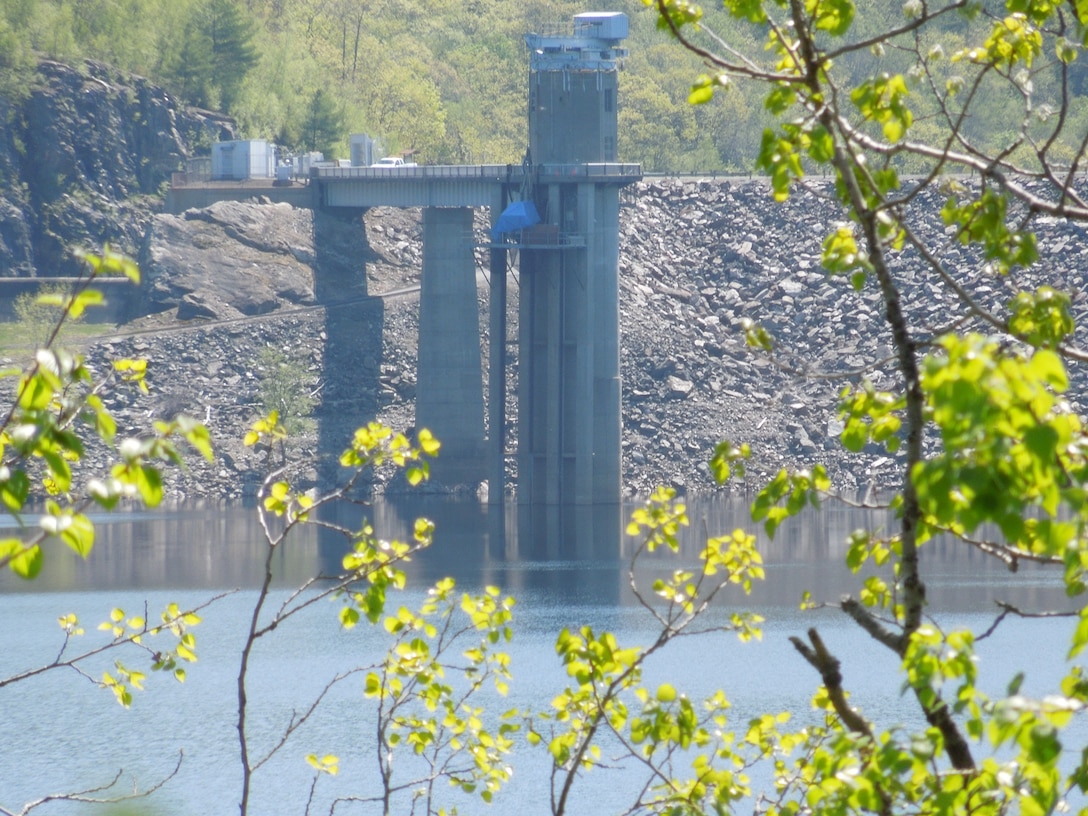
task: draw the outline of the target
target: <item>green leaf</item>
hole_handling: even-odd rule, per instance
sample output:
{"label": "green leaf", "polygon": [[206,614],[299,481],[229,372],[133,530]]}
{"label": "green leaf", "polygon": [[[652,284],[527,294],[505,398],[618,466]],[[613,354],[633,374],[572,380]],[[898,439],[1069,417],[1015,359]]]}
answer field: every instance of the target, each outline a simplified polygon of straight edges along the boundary
{"label": "green leaf", "polygon": [[766,129],[763,135],[760,152],[757,161],[757,166],[768,172],[771,177],[772,187],[775,200],[781,202],[788,198],[791,184],[805,175],[794,137],[789,134],[785,137],[780,137],[770,129]]}
{"label": "green leaf", "polygon": [[69,517],[69,524],[61,531],[61,536],[65,543],[75,552],[84,558],[88,557],[94,545],[95,533],[93,524],[84,514],[75,514]]}
{"label": "green leaf", "polygon": [[105,301],[101,292],[96,289],[87,289],[74,296],[68,306],[69,316],[74,319],[80,318],[84,313],[87,307],[102,305]]}
{"label": "green leaf", "polygon": [[806,5],[807,11],[815,17],[816,28],[825,31],[836,37],[844,35],[849,29],[853,21],[855,10],[854,4],[848,0],[810,0]]}
{"label": "green leaf", "polygon": [[1033,355],[1029,367],[1031,372],[1040,379],[1044,381],[1058,392],[1064,392],[1068,387],[1068,378],[1064,364],[1060,356],[1055,352],[1048,349],[1040,349]]}
{"label": "green leaf", "polygon": [[214,461],[214,454],[212,446],[210,433],[207,427],[193,418],[186,415],[179,415],[175,420],[178,429],[186,441],[191,445],[209,462]]}
{"label": "green leaf", "polygon": [[1009,305],[1010,316],[1009,321],[1010,330],[1030,344],[1041,347],[1054,348],[1066,339],[1074,331],[1074,322],[1071,311],[1071,299],[1068,293],[1060,292],[1049,287],[1040,287],[1036,292],[1020,292]]}
{"label": "green leaf", "polygon": [[739,477],[743,477],[745,473],[744,460],[750,458],[750,446],[746,444],[738,446],[728,441],[719,442],[710,461],[710,469],[715,479],[718,484],[725,484],[731,476],[734,469]]}
{"label": "green leaf", "polygon": [[61,492],[67,492],[71,485],[71,470],[68,461],[58,452],[54,450],[41,450],[40,454],[47,464],[50,477],[56,485],[56,489]]}
{"label": "green leaf", "polygon": [[380,692],[382,685],[380,677],[375,672],[371,672],[367,674],[365,682],[365,694],[368,696],[375,696]]}
{"label": "green leaf", "polygon": [[906,129],[902,121],[898,119],[890,119],[884,123],[882,128],[885,138],[890,142],[896,142],[903,138]]}
{"label": "green leaf", "polygon": [[901,75],[880,74],[876,77],[861,83],[849,93],[851,99],[863,117],[881,124],[886,138],[893,142],[900,140],[913,121],[913,114],[906,106],[906,99],[909,93],[905,78]]}
{"label": "green leaf", "polygon": [[149,507],[156,507],[161,503],[163,495],[161,475],[155,467],[145,465],[137,469],[136,476],[136,486],[139,491],[144,502]]}
{"label": "green leaf", "polygon": [[712,78],[706,75],[701,75],[692,86],[688,99],[689,104],[696,105],[703,104],[712,100],[714,95],[714,82]]}
{"label": "green leaf", "polygon": [[0,500],[11,512],[17,512],[22,509],[28,497],[30,488],[30,481],[25,471],[21,470],[11,471],[7,479],[0,481]]}
{"label": "green leaf", "polygon": [[830,132],[824,126],[820,125],[812,129],[808,151],[813,160],[822,163],[829,163],[834,157],[834,140]]}
{"label": "green leaf", "polygon": [[1028,747],[1031,758],[1036,762],[1044,766],[1051,765],[1061,754],[1061,744],[1058,738],[1056,729],[1050,723],[1040,722],[1032,726],[1028,734]]}
{"label": "green leaf", "polygon": [[351,629],[358,623],[360,616],[358,610],[352,607],[344,607],[340,610],[339,617],[341,625],[344,629]]}
{"label": "green leaf", "polygon": [[767,19],[766,13],[763,7],[761,0],[725,0],[724,6],[735,18],[758,24],[764,23]]}
{"label": "green leaf", "polygon": [[44,562],[44,555],[39,545],[35,544],[28,548],[22,547],[20,552],[11,557],[10,568],[14,573],[25,579],[33,579],[39,574]]}
{"label": "green leaf", "polygon": [[1071,646],[1066,659],[1071,660],[1080,654],[1088,644],[1088,607],[1083,607],[1080,612],[1078,621],[1071,642]]}
{"label": "green leaf", "polygon": [[20,389],[19,400],[19,407],[28,412],[45,410],[49,405],[53,397],[54,389],[43,372],[39,371],[39,373],[27,380]]}

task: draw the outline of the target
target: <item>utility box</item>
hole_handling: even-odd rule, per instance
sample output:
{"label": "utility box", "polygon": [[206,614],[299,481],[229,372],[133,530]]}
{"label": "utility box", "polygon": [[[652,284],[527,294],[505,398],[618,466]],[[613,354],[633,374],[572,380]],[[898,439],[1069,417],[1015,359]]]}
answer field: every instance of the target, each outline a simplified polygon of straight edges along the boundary
{"label": "utility box", "polygon": [[373,165],[380,157],[380,147],[377,141],[365,134],[350,134],[350,165],[354,167],[367,167]]}
{"label": "utility box", "polygon": [[295,175],[298,177],[309,177],[311,173],[312,168],[319,165],[324,162],[324,155],[320,152],[308,152],[295,157],[294,162]]}
{"label": "utility box", "polygon": [[574,15],[574,36],[616,42],[627,38],[629,34],[629,26],[627,14],[620,12],[589,12]]}
{"label": "utility box", "polygon": [[239,140],[215,143],[212,147],[212,180],[244,180],[252,178],[275,178],[275,147],[264,140]]}

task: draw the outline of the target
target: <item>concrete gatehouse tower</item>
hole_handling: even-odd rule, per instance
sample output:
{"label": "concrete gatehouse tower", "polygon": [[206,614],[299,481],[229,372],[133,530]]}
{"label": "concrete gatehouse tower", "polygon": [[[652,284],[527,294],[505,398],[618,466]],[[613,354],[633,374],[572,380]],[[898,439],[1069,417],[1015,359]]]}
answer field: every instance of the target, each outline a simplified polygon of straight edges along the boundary
{"label": "concrete gatehouse tower", "polygon": [[616,160],[618,65],[627,52],[619,46],[629,33],[626,14],[594,12],[576,15],[572,26],[556,26],[525,38],[529,48],[529,156],[533,167],[531,196],[542,221],[520,247],[518,492],[519,502],[591,504],[619,503],[621,493],[621,403],[619,363],[618,222],[620,188],[634,180]]}
{"label": "concrete gatehouse tower", "polygon": [[[357,218],[367,207],[422,207],[423,235],[416,424],[430,429],[443,444],[431,476],[437,484],[474,487],[487,480],[489,502],[501,504],[506,494],[506,464],[516,456],[518,502],[549,507],[619,505],[621,494],[621,413],[618,286],[619,190],[641,178],[641,166],[617,162],[618,69],[626,51],[620,46],[628,33],[628,18],[620,12],[589,12],[525,37],[529,52],[529,147],[521,164],[355,166],[313,165],[305,187],[173,184],[168,202],[171,213],[225,198],[249,198],[257,188],[263,195]],[[489,256],[489,297],[487,401],[484,405],[477,271],[478,252],[486,248]],[[509,374],[506,348],[516,342],[518,350],[516,399],[518,419],[516,451],[508,451],[505,430]],[[507,286],[514,279],[519,287],[517,339],[507,337]],[[491,230],[477,235],[473,209],[489,207]],[[615,540],[616,512],[601,540]],[[516,263],[521,275],[509,274]]]}
{"label": "concrete gatehouse tower", "polygon": [[532,159],[536,164],[616,162],[618,66],[627,52],[618,45],[628,36],[628,18],[621,12],[592,12],[575,15],[573,26],[550,26],[543,34],[528,34],[526,40],[530,53],[528,116]]}

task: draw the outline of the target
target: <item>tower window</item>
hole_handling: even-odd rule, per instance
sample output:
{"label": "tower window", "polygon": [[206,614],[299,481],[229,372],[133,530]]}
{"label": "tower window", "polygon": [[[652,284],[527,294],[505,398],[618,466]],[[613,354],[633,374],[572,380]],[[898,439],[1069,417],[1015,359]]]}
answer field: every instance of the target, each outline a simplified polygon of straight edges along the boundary
{"label": "tower window", "polygon": [[604,108],[605,112],[612,112],[614,108],[614,89],[604,89]]}

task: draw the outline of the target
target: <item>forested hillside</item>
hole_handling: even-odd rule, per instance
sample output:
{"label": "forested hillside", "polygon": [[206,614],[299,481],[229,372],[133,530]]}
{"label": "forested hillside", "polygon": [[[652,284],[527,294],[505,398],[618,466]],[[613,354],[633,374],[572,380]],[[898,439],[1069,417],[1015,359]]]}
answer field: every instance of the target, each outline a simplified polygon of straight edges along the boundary
{"label": "forested hillside", "polygon": [[[66,60],[89,56],[152,79],[195,106],[226,111],[237,119],[243,136],[272,139],[289,147],[346,156],[348,134],[362,131],[379,138],[388,152],[415,149],[420,162],[434,163],[519,161],[526,147],[526,51],[523,35],[543,24],[563,21],[591,6],[569,2],[405,2],[382,0],[367,4],[340,0],[95,0],[6,0],[0,7],[0,56],[9,89],[17,91],[24,82],[10,77],[26,69],[36,55]],[[626,2],[634,27],[624,93],[630,96],[624,131],[631,137],[625,154],[666,165],[691,158],[698,149],[700,127],[685,100],[695,68],[670,47],[669,60],[655,54],[665,39],[653,30],[653,19]],[[659,75],[662,65],[670,65],[671,82]]]}
{"label": "forested hillside", "polygon": [[[75,0],[5,0],[0,5],[0,93],[25,93],[33,61],[41,56],[65,60],[88,56],[157,81],[194,106],[224,111],[237,118],[242,136],[271,139],[290,148],[322,150],[330,156],[347,156],[348,134],[361,131],[379,138],[387,152],[414,150],[420,163],[518,162],[526,148],[526,52],[523,35],[586,10],[622,10],[631,16],[630,54],[621,79],[620,156],[652,170],[751,170],[767,120],[762,94],[734,79],[705,105],[692,106],[687,101],[702,68],[696,58],[674,45],[656,26],[656,16],[638,0],[606,0],[590,3],[567,0],[372,0]],[[855,78],[904,71],[913,97],[991,94],[968,64],[943,61],[944,74],[905,63],[909,56],[886,45],[842,58]],[[1009,138],[1005,99],[994,90],[993,104],[976,107],[962,134],[979,145],[998,145]],[[868,0],[862,5],[887,7],[864,15],[852,34],[858,41],[882,32],[863,30],[911,14],[909,1]],[[911,131],[915,138],[935,137],[944,128],[934,103],[930,115],[916,115]],[[726,39],[746,46],[742,26],[710,8],[712,27]],[[1044,100],[1053,81],[1046,67],[1036,65],[1025,79]],[[944,30],[969,43],[970,15],[948,15]],[[1070,109],[1074,116],[1086,116],[1082,99]],[[973,11],[985,19],[981,3]]]}
{"label": "forested hillside", "polygon": [[[692,106],[687,101],[702,66],[656,28],[656,16],[638,0],[606,0],[590,3],[567,0],[372,0],[87,0],[5,0],[0,5],[0,90],[9,95],[24,92],[31,78],[29,67],[39,56],[67,60],[88,56],[157,81],[194,106],[225,111],[237,119],[243,136],[271,139],[290,148],[322,150],[330,156],[348,156],[347,135],[361,131],[380,138],[387,152],[414,150],[420,163],[518,162],[526,146],[526,52],[523,35],[586,10],[622,10],[631,16],[630,54],[621,79],[621,158],[642,162],[646,170],[750,170],[757,155],[766,118],[762,95],[740,82],[732,82],[705,105]],[[853,61],[849,68],[857,77],[910,69],[894,49],[885,47]],[[976,114],[966,126],[966,137],[990,143],[1006,135],[1002,99],[995,97],[989,122]],[[948,77],[912,76],[918,94],[930,80],[968,83],[968,91],[976,94],[970,70],[947,63]],[[866,5],[887,5],[886,13],[863,15],[867,25],[903,16],[906,7],[892,0],[867,0]],[[743,43],[740,25],[712,12],[714,29]],[[913,129],[919,137],[941,127],[941,122],[918,116]],[[950,14],[946,28],[967,34],[968,18]],[[1030,79],[1045,96],[1048,76],[1037,67]],[[870,35],[858,25],[855,37]]]}

